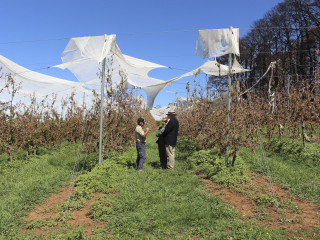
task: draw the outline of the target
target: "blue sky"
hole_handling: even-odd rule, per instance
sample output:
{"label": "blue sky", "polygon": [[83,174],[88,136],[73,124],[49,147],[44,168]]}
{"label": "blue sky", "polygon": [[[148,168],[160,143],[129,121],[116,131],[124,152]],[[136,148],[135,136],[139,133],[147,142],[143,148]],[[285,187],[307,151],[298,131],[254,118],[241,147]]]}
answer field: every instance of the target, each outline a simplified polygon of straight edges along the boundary
{"label": "blue sky", "polygon": [[[41,69],[61,63],[60,56],[71,37],[95,36],[106,34],[117,34],[117,42],[122,52],[128,55],[161,64],[166,66],[184,70],[164,69],[158,69],[150,72],[150,76],[165,80],[180,75],[203,64],[207,60],[195,56],[195,47],[199,29],[229,28],[229,27],[240,28],[240,37],[246,34],[254,21],[263,17],[265,13],[281,1],[277,0],[231,0],[227,1],[205,0],[99,0],[57,0],[53,1],[43,0],[0,0],[2,31],[0,37],[0,54],[9,59],[29,69],[53,76],[76,81],[75,77],[68,70],[52,69]],[[155,101],[154,106],[159,105],[164,106],[174,101],[177,96],[186,96],[185,84],[188,80],[193,82],[194,76],[177,81],[161,91]],[[205,76],[201,75],[195,79],[198,84],[205,86]]]}

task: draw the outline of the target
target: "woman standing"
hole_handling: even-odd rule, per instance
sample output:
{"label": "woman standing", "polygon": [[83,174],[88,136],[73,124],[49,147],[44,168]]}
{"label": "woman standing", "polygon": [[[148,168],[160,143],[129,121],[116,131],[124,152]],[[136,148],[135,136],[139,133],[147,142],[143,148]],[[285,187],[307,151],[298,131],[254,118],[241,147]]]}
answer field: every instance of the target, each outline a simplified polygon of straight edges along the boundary
{"label": "woman standing", "polygon": [[155,142],[159,145],[158,146],[160,160],[160,164],[162,169],[166,169],[167,167],[167,158],[165,145],[164,138],[162,135],[162,134],[165,129],[165,127],[168,121],[168,118],[163,118],[161,121],[162,126],[161,127],[160,126],[156,135],[158,138],[159,139]]}
{"label": "woman standing", "polygon": [[149,131],[149,127],[148,129],[147,127],[145,132],[142,127],[144,126],[145,122],[146,121],[142,118],[138,118],[137,123],[137,125],[135,131],[136,147],[137,151],[136,170],[141,171],[142,171],[143,165],[146,158],[145,146],[146,140],[147,135],[148,137]]}

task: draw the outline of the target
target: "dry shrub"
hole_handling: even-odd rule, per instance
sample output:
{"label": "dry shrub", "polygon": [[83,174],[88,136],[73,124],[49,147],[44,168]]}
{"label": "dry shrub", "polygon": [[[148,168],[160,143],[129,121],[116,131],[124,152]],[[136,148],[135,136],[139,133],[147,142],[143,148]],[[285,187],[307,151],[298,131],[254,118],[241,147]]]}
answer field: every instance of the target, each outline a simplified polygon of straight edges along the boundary
{"label": "dry shrub", "polygon": [[180,126],[180,134],[194,141],[204,149],[210,148],[222,155],[225,153],[228,145],[231,149],[230,154],[235,154],[240,146],[250,147],[252,148],[266,140],[265,135],[269,140],[275,135],[281,136],[286,133],[293,137],[301,136],[302,128],[305,129],[305,134],[312,136],[314,140],[319,137],[320,123],[320,87],[306,82],[302,82],[297,86],[293,87],[289,93],[286,88],[274,88],[274,105],[270,104],[267,96],[258,92],[247,93],[246,98],[237,99],[235,93],[231,91],[232,99],[230,117],[229,123],[227,123],[227,106],[225,94],[220,94],[220,97],[213,98],[208,95],[204,96],[201,91],[195,92],[189,100],[188,104],[179,102],[177,111],[179,115],[184,117],[179,118]]}
{"label": "dry shrub", "polygon": [[[14,92],[9,90],[18,85],[10,75],[5,76],[0,75],[1,81],[5,81],[4,87],[0,89],[0,94],[7,92],[11,95],[11,100],[6,102],[0,102],[0,154],[4,153],[8,153],[12,162],[12,153],[25,150],[27,158],[29,154],[36,154],[40,147],[50,148],[66,140],[70,142],[81,142],[83,147],[83,151],[90,152],[98,151],[100,116],[100,98],[96,93],[91,107],[80,107],[72,96],[65,100],[61,105],[60,113],[55,107],[55,100],[44,99],[40,101],[31,97],[31,104],[27,106],[20,102],[16,103],[14,101],[18,86]],[[126,88],[122,88],[119,90],[108,89],[107,94],[107,98],[103,113],[103,145],[104,151],[112,150],[123,151],[134,142],[134,130],[136,126],[136,121],[138,117],[144,117],[147,122],[146,126],[152,130],[156,130],[156,123],[151,114],[141,109],[141,104],[133,95],[131,90]]]}

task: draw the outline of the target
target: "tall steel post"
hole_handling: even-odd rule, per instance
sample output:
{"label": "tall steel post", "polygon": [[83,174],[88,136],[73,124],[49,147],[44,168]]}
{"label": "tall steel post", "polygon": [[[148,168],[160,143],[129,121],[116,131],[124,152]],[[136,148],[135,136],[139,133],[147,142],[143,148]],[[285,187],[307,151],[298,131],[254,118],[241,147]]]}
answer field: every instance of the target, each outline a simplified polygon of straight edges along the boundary
{"label": "tall steel post", "polygon": [[[227,122],[229,125],[230,119],[231,101],[231,92],[230,94],[231,86],[231,75],[232,55],[233,54],[229,53],[229,68],[228,81],[228,85],[227,98],[228,96],[227,103]],[[228,143],[229,139],[229,135],[230,127],[228,126],[226,138],[227,144],[228,144],[226,149],[225,161],[225,165],[228,166],[228,157],[229,143]]]}
{"label": "tall steel post", "polygon": [[102,62],[102,71],[101,88],[101,99],[100,116],[100,127],[99,144],[99,162],[101,165],[102,161],[102,147],[103,129],[103,122],[104,98],[105,79],[105,70],[106,58],[104,58]]}

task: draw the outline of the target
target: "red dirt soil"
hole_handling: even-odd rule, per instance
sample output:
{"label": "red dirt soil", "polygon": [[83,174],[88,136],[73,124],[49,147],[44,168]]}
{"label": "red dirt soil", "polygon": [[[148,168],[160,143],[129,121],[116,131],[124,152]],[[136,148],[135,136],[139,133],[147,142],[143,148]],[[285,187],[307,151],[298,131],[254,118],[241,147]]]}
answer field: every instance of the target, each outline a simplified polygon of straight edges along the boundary
{"label": "red dirt soil", "polygon": [[[24,220],[28,223],[39,220],[55,219],[58,213],[54,208],[59,204],[63,202],[67,201],[69,194],[70,194],[69,187],[65,187],[63,188],[59,188],[60,192],[53,194],[44,202],[36,207],[33,211],[29,212],[27,217]],[[84,207],[79,210],[72,211],[73,217],[67,222],[71,225],[72,229],[81,226],[88,237],[92,236],[94,230],[98,228],[103,228],[107,223],[98,222],[86,216],[89,211],[90,205],[99,198],[100,193],[96,193],[93,198],[87,201]],[[55,221],[59,224],[58,225],[45,230],[41,228],[36,228],[32,230],[26,229],[21,229],[25,232],[30,231],[42,235],[46,236],[52,231],[60,229],[63,223]]]}
{"label": "red dirt soil", "polygon": [[[212,195],[220,198],[232,208],[237,210],[243,218],[245,222],[249,222],[261,226],[267,226],[274,229],[280,228],[289,232],[287,237],[298,236],[305,231],[314,231],[314,227],[320,228],[320,216],[319,205],[307,200],[291,195],[288,190],[283,189],[278,183],[272,183],[273,190],[280,201],[286,200],[293,202],[297,207],[298,211],[293,211],[290,209],[285,209],[279,208],[277,212],[275,207],[264,207],[264,212],[257,210],[258,204],[252,199],[259,194],[270,194],[271,190],[266,177],[262,175],[256,175],[251,182],[236,190],[226,187],[220,185],[209,180],[203,179],[209,191]],[[53,194],[44,202],[36,207],[33,211],[29,212],[25,221],[30,222],[38,220],[53,219],[57,216],[57,211],[51,209],[59,204],[67,200],[69,195],[69,187],[64,188],[60,188],[60,192]],[[88,237],[93,236],[93,230],[99,228],[103,228],[107,223],[98,222],[91,219],[86,216],[89,211],[90,204],[99,198],[100,193],[96,193],[92,199],[88,200],[83,208],[73,212],[73,218],[67,222],[74,228],[81,226]],[[22,229],[24,231],[29,231],[46,236],[53,230],[61,229],[61,221],[59,224],[46,230],[38,228],[32,230]]]}
{"label": "red dirt soil", "polygon": [[[249,221],[260,226],[267,226],[273,229],[277,229],[280,228],[289,232],[288,237],[296,236],[305,231],[314,231],[314,227],[320,228],[320,216],[319,205],[307,200],[291,195],[288,190],[283,189],[278,183],[268,183],[267,177],[262,175],[258,175],[253,178],[251,182],[242,188],[242,191],[228,188],[229,187],[222,187],[218,184],[206,179],[203,180],[212,195],[220,198],[232,208],[238,210],[239,214],[244,218],[244,221]],[[277,212],[276,207],[264,207],[265,212],[257,211],[259,208],[258,204],[254,201],[254,197],[258,196],[258,194],[271,194],[273,191],[279,200],[278,202],[285,200],[286,201],[294,202],[297,207],[297,211],[293,211],[290,208],[286,209],[279,207]],[[244,194],[240,192],[245,192]]]}

